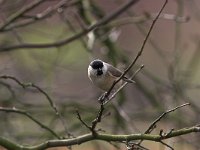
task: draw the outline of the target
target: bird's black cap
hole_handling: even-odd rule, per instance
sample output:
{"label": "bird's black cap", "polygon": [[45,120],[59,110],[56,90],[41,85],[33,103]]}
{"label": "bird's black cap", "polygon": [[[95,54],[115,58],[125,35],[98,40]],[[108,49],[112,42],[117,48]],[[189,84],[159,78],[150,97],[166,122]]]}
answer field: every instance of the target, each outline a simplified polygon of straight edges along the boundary
{"label": "bird's black cap", "polygon": [[100,60],[99,59],[92,61],[90,64],[90,66],[94,69],[104,68],[103,67],[103,62]]}

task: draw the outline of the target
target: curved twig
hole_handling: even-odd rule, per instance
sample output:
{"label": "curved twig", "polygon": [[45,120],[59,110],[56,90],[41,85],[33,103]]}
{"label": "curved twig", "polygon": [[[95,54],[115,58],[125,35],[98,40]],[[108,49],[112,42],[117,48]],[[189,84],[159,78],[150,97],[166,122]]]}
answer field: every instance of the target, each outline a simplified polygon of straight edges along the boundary
{"label": "curved twig", "polygon": [[8,108],[0,107],[0,111],[2,111],[8,113],[15,113],[24,115],[40,126],[42,128],[46,130],[56,137],[56,138],[61,139],[57,133],[56,133],[51,129],[45,125],[43,124],[38,120],[31,115],[31,114],[24,110],[18,109],[14,107],[15,108]]}

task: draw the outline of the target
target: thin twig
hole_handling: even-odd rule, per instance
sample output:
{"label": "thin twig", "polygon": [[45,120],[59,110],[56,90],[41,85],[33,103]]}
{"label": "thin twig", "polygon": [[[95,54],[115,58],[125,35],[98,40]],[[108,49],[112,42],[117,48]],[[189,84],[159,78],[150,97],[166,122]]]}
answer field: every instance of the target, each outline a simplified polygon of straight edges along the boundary
{"label": "thin twig", "polygon": [[[3,31],[9,31],[13,29],[13,28],[17,29],[15,28],[20,28],[31,24],[36,23],[36,22],[46,18],[52,15],[60,8],[64,8],[68,7],[72,5],[75,5],[73,4],[78,2],[74,1],[72,2],[65,0],[61,0],[63,1],[60,1],[56,4],[53,6],[51,6],[44,10],[44,11],[37,14],[33,16],[28,16],[27,19],[10,24],[3,29]],[[22,17],[26,17],[24,14]]]}
{"label": "thin twig", "polygon": [[[77,33],[76,28],[78,27],[73,27],[75,26],[71,23],[66,15],[64,15],[64,11],[59,13],[61,15],[59,15],[61,19],[61,21],[62,19],[64,23],[68,26],[71,31],[75,34]],[[83,38],[81,38],[79,39],[82,44],[89,53],[90,51],[88,48],[87,44]],[[79,18],[77,18],[76,14],[75,16],[77,19],[75,19],[79,21],[77,22],[81,25],[79,26],[82,26],[79,20]]]}
{"label": "thin twig", "polygon": [[[104,106],[105,105],[111,101],[124,87],[129,83],[127,82],[124,83],[124,84],[119,87],[121,88],[119,88],[109,97],[107,101],[104,102]],[[132,79],[144,68],[144,65],[141,65],[139,69],[138,67],[138,71],[137,69],[134,74],[129,78]]]}
{"label": "thin twig", "polygon": [[27,44],[14,45],[6,47],[2,47],[0,50],[0,52],[5,51],[14,50],[24,48],[30,49],[33,48],[41,48],[39,49],[46,48],[59,47],[69,43],[85,35],[91,31],[96,29],[106,24],[117,17],[137,2],[140,0],[130,0],[112,13],[106,16],[100,20],[96,23],[90,26],[86,29],[68,38],[58,41],[51,43],[37,44],[33,44],[25,43]]}
{"label": "thin twig", "polygon": [[86,124],[82,119],[78,110],[76,110],[77,117],[83,125],[91,131],[92,131],[91,127]]}
{"label": "thin twig", "polygon": [[25,89],[26,88],[30,87],[34,88],[44,95],[48,101],[50,105],[55,112],[56,114],[59,118],[61,122],[62,123],[65,130],[68,134],[69,136],[70,134],[67,129],[64,119],[60,113],[59,112],[56,106],[51,98],[43,89],[36,85],[32,83],[24,83],[20,81],[20,80],[15,77],[7,75],[3,75],[1,76],[0,77],[2,79],[10,79],[14,81],[18,84],[23,88]]}
{"label": "thin twig", "polygon": [[172,109],[168,110],[158,117],[149,127],[144,133],[147,134],[151,133],[157,123],[158,122],[169,113],[170,113],[176,110],[186,106],[189,105],[190,105],[190,103],[187,103],[183,104]]}
{"label": "thin twig", "polygon": [[16,13],[10,16],[4,23],[0,24],[0,32],[2,32],[2,30],[8,26],[8,25],[12,23],[27,12],[33,9],[43,2],[47,1],[45,0],[37,0],[35,1],[34,1],[30,4],[20,10]]}
{"label": "thin twig", "polygon": [[[119,78],[113,83],[109,90],[105,93],[104,92],[104,96],[101,96],[99,99],[100,103],[101,101],[101,106],[98,114],[97,115],[96,119],[91,123],[93,123],[92,127],[94,130],[96,126],[101,120],[101,119],[104,109],[104,103],[107,98],[108,98],[111,93],[111,92],[116,84],[124,77],[133,66],[136,62],[140,56],[141,56],[148,39],[153,28],[161,13],[165,7],[168,1],[169,0],[166,0],[161,9],[156,17],[153,21],[145,38],[142,45],[140,50],[137,54],[133,61],[132,62]],[[143,68],[142,66],[141,68]]]}
{"label": "thin twig", "polygon": [[101,122],[102,116],[103,116],[104,106],[105,105],[101,104],[100,107],[99,111],[96,117],[92,122],[92,125],[90,126],[87,125],[82,119],[77,109],[76,111],[77,117],[83,125],[87,127],[92,133],[95,137],[96,133],[95,129],[98,123]]}
{"label": "thin twig", "polygon": [[106,93],[104,97],[101,97],[103,98],[99,101],[103,101],[108,97],[109,97],[110,94],[116,84],[124,77],[133,66],[136,62],[140,56],[141,56],[143,51],[148,39],[153,28],[161,13],[165,7],[168,1],[169,0],[165,0],[165,2],[162,7],[158,14],[153,21],[146,36],[145,37],[145,38],[139,52],[138,52],[136,56],[132,62],[123,73],[112,85],[108,91]]}
{"label": "thin twig", "polygon": [[58,110],[55,104],[48,94],[41,88],[33,83],[29,83],[25,85],[28,87],[32,87],[36,89],[46,97],[46,98],[49,102],[51,107],[53,108],[56,113],[56,115],[60,115],[59,114]]}
{"label": "thin twig", "polygon": [[[158,15],[156,14],[144,13],[143,15],[131,17],[124,17],[120,19],[110,22],[108,25],[112,27],[117,27],[126,25],[136,23],[134,24],[142,23],[146,21],[153,20]],[[159,18],[159,19],[172,20],[176,22],[183,23],[189,22],[190,18],[189,16],[177,16],[173,14],[162,13]]]}
{"label": "thin twig", "polygon": [[165,146],[171,149],[172,150],[174,150],[174,148],[162,141],[159,142],[161,143]]}
{"label": "thin twig", "polygon": [[43,124],[31,115],[31,114],[24,110],[18,109],[14,107],[12,108],[8,108],[0,107],[0,111],[3,111],[9,113],[16,113],[21,114],[26,116],[41,127],[42,128],[46,130],[56,137],[56,138],[61,139],[57,133],[56,133],[51,129],[45,125]]}
{"label": "thin twig", "polygon": [[[157,123],[164,117],[168,114],[172,112],[185,106],[190,105],[190,103],[186,103],[184,104],[183,104],[172,109],[166,111],[161,115],[154,121],[153,122],[149,127],[144,133],[145,134],[150,134],[155,128]],[[141,144],[142,143],[142,139],[141,141],[137,144]]]}
{"label": "thin twig", "polygon": [[101,122],[102,117],[104,109],[104,105],[102,103],[100,106],[100,109],[96,117],[92,122],[92,126],[91,127],[94,132],[95,130],[95,129],[98,123]]}
{"label": "thin twig", "polygon": [[125,143],[127,148],[127,150],[151,150],[149,149],[148,149],[142,146],[137,144],[137,143],[130,141],[125,141],[127,142],[123,142],[121,143]]}
{"label": "thin twig", "polygon": [[23,88],[26,89],[24,88],[32,87],[39,91],[41,93],[46,97],[49,102],[51,107],[53,108],[56,113],[56,115],[58,115],[58,111],[56,106],[55,105],[53,101],[47,93],[38,86],[32,83],[24,83],[20,81],[20,80],[15,77],[7,75],[1,75],[0,78],[3,79],[10,79],[14,81]]}

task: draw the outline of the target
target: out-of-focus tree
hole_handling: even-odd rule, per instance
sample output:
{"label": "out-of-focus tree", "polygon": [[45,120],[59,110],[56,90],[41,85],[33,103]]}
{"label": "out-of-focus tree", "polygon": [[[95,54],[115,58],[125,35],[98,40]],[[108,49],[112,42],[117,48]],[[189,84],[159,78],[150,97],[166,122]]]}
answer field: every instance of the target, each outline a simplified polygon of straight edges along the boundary
{"label": "out-of-focus tree", "polygon": [[[166,148],[179,150],[188,149],[192,150],[199,149],[199,133],[192,132],[200,132],[199,119],[200,106],[199,99],[199,47],[200,43],[198,31],[200,11],[198,7],[199,2],[194,0],[156,1],[150,2],[146,0],[112,1],[78,0],[35,0],[31,1],[23,0],[0,0],[0,112],[0,145],[4,148],[14,150],[41,150],[49,148],[66,149],[127,149],[131,150],[162,149]],[[105,94],[91,84],[87,76],[87,68],[90,62],[97,57],[113,65],[123,71],[123,75],[134,78],[136,84],[126,84],[117,91],[112,91],[113,87]],[[87,145],[72,146],[83,143],[91,143]],[[122,77],[112,84],[114,86]],[[102,100],[100,104],[98,99]]]}

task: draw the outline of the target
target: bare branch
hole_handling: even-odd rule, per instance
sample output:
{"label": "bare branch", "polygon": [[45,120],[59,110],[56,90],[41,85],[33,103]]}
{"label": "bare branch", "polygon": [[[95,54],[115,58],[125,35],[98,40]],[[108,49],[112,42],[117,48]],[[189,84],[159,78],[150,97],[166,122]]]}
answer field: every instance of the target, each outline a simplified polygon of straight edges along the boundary
{"label": "bare branch", "polygon": [[10,79],[14,81],[23,88],[26,89],[24,88],[32,87],[39,91],[41,93],[46,97],[49,102],[51,107],[53,108],[57,115],[58,115],[58,111],[56,106],[55,105],[53,101],[47,93],[38,86],[32,83],[24,83],[20,81],[20,80],[15,77],[7,75],[2,75],[1,74],[0,79]]}
{"label": "bare branch", "polygon": [[[92,133],[79,136],[79,137],[69,139],[57,140],[53,140],[45,141],[45,142],[38,145],[30,146],[25,146],[16,144],[12,142],[7,139],[0,137],[0,145],[2,145],[6,148],[9,148],[12,144],[15,148],[15,150],[22,150],[20,149],[27,150],[43,150],[49,148],[57,147],[62,146],[68,146],[77,145],[88,142],[89,141],[96,140],[100,140],[110,142],[120,142],[138,140],[145,140],[159,142],[163,140],[191,133],[200,132],[200,127],[198,126],[192,126],[194,127],[184,128],[171,132],[172,133],[167,136],[163,136],[165,137],[155,134],[157,135],[143,134],[139,134],[121,135],[101,134],[100,133],[95,135],[95,137]],[[6,144],[5,142],[6,139]]]}
{"label": "bare branch", "polygon": [[[42,20],[52,15],[57,12],[58,9],[61,8],[65,8],[73,5],[78,2],[77,1],[73,1],[73,2],[65,0],[61,0],[63,1],[59,1],[56,5],[52,6],[49,7],[42,12],[37,14],[33,16],[28,16],[27,19],[10,24],[4,28],[2,32],[5,31],[9,31],[13,29],[19,28],[35,23],[38,21]],[[24,14],[22,17],[26,17]]]}
{"label": "bare branch", "polygon": [[[98,114],[97,115],[96,119],[92,122],[92,126],[93,132],[96,126],[101,120],[104,109],[104,104],[108,104],[104,102],[106,101],[104,100],[108,99],[107,103],[109,100],[109,96],[114,87],[128,72],[133,66],[141,55],[144,49],[144,47],[151,32],[162,11],[165,7],[168,1],[166,0],[162,7],[157,16],[153,21],[151,25],[148,33],[144,40],[144,41],[140,50],[133,61],[123,73],[112,85],[109,90],[105,93],[99,98],[99,102],[101,103],[101,106]],[[141,69],[139,69],[140,71],[143,67],[142,65]],[[114,97],[113,95],[112,97]],[[137,75],[137,72],[136,73]]]}
{"label": "bare branch", "polygon": [[126,144],[127,150],[150,150],[142,146],[137,144],[138,143],[134,143],[133,141],[128,142],[129,141],[123,142]]}
{"label": "bare branch", "polygon": [[92,128],[85,123],[82,119],[79,112],[78,111],[77,109],[76,111],[77,117],[83,125],[91,131],[93,132]]}
{"label": "bare branch", "polygon": [[[184,104],[183,104],[172,109],[168,110],[161,115],[154,121],[153,122],[149,127],[144,133],[145,134],[149,134],[156,128],[156,124],[164,117],[168,114],[176,110],[186,106],[190,105],[190,103],[186,103]],[[142,143],[142,139],[141,141],[137,144],[141,144]],[[168,134],[172,134],[170,133],[173,132],[173,130],[171,130],[172,131],[168,133]]]}
{"label": "bare branch", "polygon": [[130,0],[112,13],[106,16],[102,19],[96,23],[90,26],[86,29],[68,38],[55,42],[51,43],[37,44],[28,44],[30,43],[24,44],[14,45],[6,47],[2,47],[0,50],[0,52],[4,51],[8,51],[16,49],[27,48],[27,49],[36,48],[41,48],[39,49],[46,48],[59,47],[69,43],[83,36],[91,31],[96,29],[106,24],[117,17],[137,2],[140,0]]}
{"label": "bare branch", "polygon": [[16,107],[10,108],[0,107],[0,111],[1,111],[9,113],[16,113],[24,115],[40,126],[42,128],[46,130],[52,134],[54,136],[59,139],[61,139],[57,133],[56,133],[51,129],[45,125],[40,122],[40,121],[35,118],[29,113],[27,111],[15,108]]}
{"label": "bare branch", "polygon": [[[113,21],[108,24],[109,26],[114,27],[122,26],[135,23],[143,23],[143,22],[155,19],[155,16],[156,18],[157,14],[144,13],[143,15],[131,17],[126,17]],[[159,19],[173,20],[174,21],[181,23],[187,23],[190,19],[190,17],[188,16],[177,16],[173,14],[162,13],[161,15],[160,13]]]}
{"label": "bare branch", "polygon": [[102,104],[101,103],[100,108],[95,119],[92,121],[92,125],[90,126],[87,125],[82,119],[78,111],[76,111],[77,117],[83,125],[87,127],[92,133],[94,136],[97,134],[95,129],[98,123],[101,122],[101,121],[103,117],[104,105]]}
{"label": "bare branch", "polygon": [[59,118],[62,123],[65,130],[68,134],[69,137],[70,134],[67,129],[66,126],[65,122],[62,116],[59,112],[56,106],[51,98],[43,89],[36,85],[32,83],[24,83],[19,80],[15,77],[6,75],[2,75],[1,77],[0,75],[0,79],[10,79],[14,81],[18,84],[23,88],[25,89],[26,88],[30,87],[34,88],[44,95],[50,104],[51,108],[52,107],[56,114]]}
{"label": "bare branch", "polygon": [[36,0],[34,1],[30,4],[20,10],[16,13],[10,16],[4,23],[0,24],[0,32],[2,32],[2,30],[8,26],[8,25],[12,23],[27,12],[33,9],[39,5],[40,4],[46,1],[47,0]]}
{"label": "bare branch", "polygon": [[118,81],[119,82],[118,80],[121,80],[128,72],[133,66],[141,55],[142,55],[144,48],[150,35],[152,30],[153,30],[153,28],[161,13],[165,7],[168,1],[169,0],[165,0],[165,2],[162,7],[155,19],[153,21],[145,38],[142,45],[140,50],[133,61],[124,72],[121,76],[116,82]]}
{"label": "bare branch", "polygon": [[158,122],[164,117],[168,114],[176,110],[186,106],[190,105],[190,103],[186,103],[184,104],[183,104],[172,109],[168,110],[158,117],[149,127],[145,132],[145,134],[148,134],[152,132],[152,131],[155,127]]}
{"label": "bare branch", "polygon": [[136,62],[140,56],[141,56],[145,46],[150,35],[153,28],[161,13],[165,7],[168,1],[169,0],[165,0],[165,2],[162,7],[155,19],[153,21],[146,36],[140,49],[136,56],[132,62],[123,73],[112,85],[109,90],[105,93],[105,96],[103,96],[100,98],[100,102],[106,101],[104,100],[107,98],[108,98],[115,85],[126,75]]}
{"label": "bare branch", "polygon": [[[107,101],[104,102],[104,106],[105,105],[111,101],[124,87],[129,83],[127,82],[126,82],[118,89],[109,97]],[[144,68],[144,65],[141,65],[139,69],[138,67],[138,71],[137,69],[134,74],[129,78],[132,79]]]}
{"label": "bare branch", "polygon": [[100,106],[100,109],[98,113],[96,118],[92,121],[92,130],[94,131],[98,123],[101,122],[102,117],[104,109],[104,105],[102,103]]}
{"label": "bare branch", "polygon": [[161,143],[165,146],[171,149],[172,150],[174,150],[174,148],[162,141],[159,142]]}

